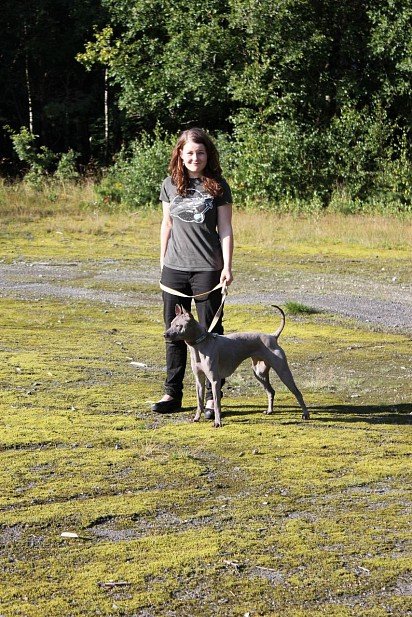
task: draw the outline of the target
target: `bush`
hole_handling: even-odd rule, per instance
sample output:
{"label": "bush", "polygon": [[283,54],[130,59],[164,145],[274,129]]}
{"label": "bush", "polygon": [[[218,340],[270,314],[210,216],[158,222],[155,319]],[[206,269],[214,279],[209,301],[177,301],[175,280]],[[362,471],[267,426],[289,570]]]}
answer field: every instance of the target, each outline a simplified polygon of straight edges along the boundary
{"label": "bush", "polygon": [[[265,125],[263,121],[243,113],[236,120],[233,135],[219,134],[216,139],[224,174],[232,189],[234,202],[238,205],[292,212],[316,213],[326,208],[343,213],[357,213],[361,211],[386,210],[391,212],[412,211],[412,174],[410,148],[406,134],[400,133],[396,142],[396,128],[389,123],[378,105],[373,116],[351,108],[345,109],[329,126],[305,131],[293,120],[282,120]],[[127,148],[122,150],[97,190],[103,203],[134,209],[157,203],[161,181],[165,177],[175,137],[156,131],[152,137],[145,133]]]}
{"label": "bush", "polygon": [[312,197],[315,191],[313,169],[307,161],[307,140],[294,121],[281,120],[263,129],[261,124],[257,119],[244,116],[238,118],[231,143],[221,137],[217,139],[219,150],[222,154],[222,161],[225,174],[230,180],[235,202],[247,205],[267,206],[302,198]]}
{"label": "bush", "polygon": [[402,131],[396,144],[390,152],[390,158],[383,167],[379,176],[377,184],[377,197],[384,209],[397,212],[412,212],[412,175],[411,148],[406,131]]}
{"label": "bush", "polygon": [[101,200],[106,203],[115,202],[129,208],[134,209],[159,203],[159,195],[161,183],[167,174],[168,165],[175,140],[168,136],[162,136],[157,131],[153,138],[144,133],[139,139],[131,143],[129,147],[122,150],[118,156],[116,161],[98,187],[97,191]]}
{"label": "bush", "polygon": [[25,180],[32,186],[39,188],[52,165],[56,163],[57,157],[51,150],[44,146],[36,148],[36,135],[32,134],[26,127],[22,127],[19,133],[15,132],[9,127],[5,127],[9,132],[13,144],[13,148],[21,162],[22,162],[28,167],[25,176]]}
{"label": "bush", "polygon": [[61,155],[55,172],[54,177],[61,182],[73,182],[78,180],[80,176],[76,168],[76,160],[79,156],[79,153],[69,150],[68,152]]}
{"label": "bush", "polygon": [[393,133],[393,129],[382,109],[378,106],[371,114],[368,110],[360,111],[350,107],[345,108],[340,115],[335,117],[325,135],[325,150],[327,154],[327,176],[326,180],[330,186],[332,194],[336,189],[341,193],[345,193],[348,198],[355,201],[359,199],[364,200],[375,193],[379,174],[388,161],[388,149]]}
{"label": "bush", "polygon": [[[316,192],[311,174],[305,174],[304,148],[302,144],[302,137],[295,125],[282,122],[264,133],[257,131],[253,122],[243,121],[237,128],[232,140],[225,134],[219,134],[215,140],[219,151],[223,171],[231,186],[235,204],[279,207],[283,210],[294,211],[304,209],[309,212],[317,211],[323,207],[322,200]],[[122,150],[97,189],[100,199],[107,204],[117,204],[134,209],[160,203],[158,198],[161,183],[166,175],[171,152],[177,136],[161,135],[158,130],[153,137],[144,134],[127,148]],[[305,181],[308,185],[304,191],[299,189]]]}
{"label": "bush", "polygon": [[242,114],[236,120],[233,140],[229,141],[226,136],[219,136],[218,145],[221,152],[225,172],[231,184],[236,203],[286,211],[316,212],[326,207],[343,213],[355,213],[365,209],[372,210],[378,208],[409,212],[412,208],[412,174],[410,146],[406,134],[402,133],[397,137],[397,127],[391,124],[381,107],[377,105],[372,113],[347,107],[327,126],[305,130],[292,120],[280,120],[267,125],[261,120]]}
{"label": "bush", "polygon": [[18,133],[14,131],[9,127],[5,127],[9,133],[13,144],[13,148],[19,159],[26,167],[26,172],[24,178],[28,185],[40,190],[44,184],[48,184],[55,179],[61,182],[69,181],[70,182],[77,180],[79,175],[76,169],[76,159],[80,155],[72,150],[58,155],[45,146],[36,147],[36,140],[37,136],[30,132],[26,127],[22,127]]}

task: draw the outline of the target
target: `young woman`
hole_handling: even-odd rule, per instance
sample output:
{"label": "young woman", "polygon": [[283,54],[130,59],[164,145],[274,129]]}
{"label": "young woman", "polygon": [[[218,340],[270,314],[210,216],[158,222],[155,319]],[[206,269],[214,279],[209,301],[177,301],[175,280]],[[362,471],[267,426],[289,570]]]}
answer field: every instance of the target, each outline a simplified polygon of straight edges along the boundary
{"label": "young woman", "polygon": [[[171,289],[192,296],[211,290],[219,283],[230,285],[233,279],[232,268],[233,243],[231,191],[222,174],[217,150],[209,135],[197,127],[182,132],[172,153],[169,167],[170,175],[163,181],[160,196],[163,206],[163,215],[160,237],[160,251],[161,283]],[[183,341],[166,343],[166,355],[167,373],[163,397],[151,407],[154,412],[169,413],[181,410],[183,387],[187,356],[187,347]],[[220,305],[222,291],[218,289],[204,297],[195,301],[199,322],[208,329]],[[163,292],[164,314],[165,327],[168,328],[175,315],[175,305],[180,304],[190,311],[191,299]],[[214,418],[212,394],[210,384],[206,386],[206,419]],[[222,316],[213,331],[223,333]]]}

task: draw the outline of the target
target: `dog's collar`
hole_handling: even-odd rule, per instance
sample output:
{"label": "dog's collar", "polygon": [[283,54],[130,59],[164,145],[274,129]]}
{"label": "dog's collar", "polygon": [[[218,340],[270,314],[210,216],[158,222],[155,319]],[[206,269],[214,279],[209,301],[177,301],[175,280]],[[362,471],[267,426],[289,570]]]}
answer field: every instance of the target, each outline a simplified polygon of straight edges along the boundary
{"label": "dog's collar", "polygon": [[206,339],[209,334],[207,331],[206,331],[193,342],[189,343],[191,346],[195,346],[199,344]]}
{"label": "dog's collar", "polygon": [[187,344],[191,346],[195,346],[199,344],[209,336],[215,338],[219,335],[216,333],[205,332],[197,339],[193,342],[187,342]]}

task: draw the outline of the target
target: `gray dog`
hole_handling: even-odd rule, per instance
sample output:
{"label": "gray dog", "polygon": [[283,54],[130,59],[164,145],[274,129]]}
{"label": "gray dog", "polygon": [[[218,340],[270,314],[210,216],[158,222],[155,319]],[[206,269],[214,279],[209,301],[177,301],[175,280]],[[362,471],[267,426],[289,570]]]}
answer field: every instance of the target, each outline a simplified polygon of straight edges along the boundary
{"label": "gray dog", "polygon": [[221,427],[221,379],[230,376],[245,359],[251,358],[255,377],[263,386],[267,393],[268,399],[268,408],[265,413],[269,414],[273,413],[273,404],[275,392],[269,381],[269,369],[273,368],[281,380],[295,396],[302,410],[303,419],[309,419],[309,413],[302,396],[295,383],[284,352],[277,342],[285,324],[285,315],[281,307],[275,306],[280,312],[282,317],[281,324],[275,334],[267,334],[250,332],[221,335],[210,333],[194,319],[193,315],[177,304],[175,309],[176,315],[169,328],[164,335],[167,341],[185,340],[190,350],[192,369],[196,379],[197,399],[197,410],[193,421],[199,421],[200,417],[204,410],[205,376],[211,383],[213,396],[215,416],[214,427]]}

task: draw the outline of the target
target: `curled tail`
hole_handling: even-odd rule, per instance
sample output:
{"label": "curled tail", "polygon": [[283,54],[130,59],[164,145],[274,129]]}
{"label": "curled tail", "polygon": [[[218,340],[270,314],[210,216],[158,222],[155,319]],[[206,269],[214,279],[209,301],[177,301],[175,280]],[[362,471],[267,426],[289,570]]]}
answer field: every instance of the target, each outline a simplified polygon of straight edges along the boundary
{"label": "curled tail", "polygon": [[276,305],[271,305],[275,308],[280,312],[281,316],[281,323],[279,327],[274,334],[275,337],[278,338],[282,332],[284,328],[286,320],[284,311],[280,307]]}

